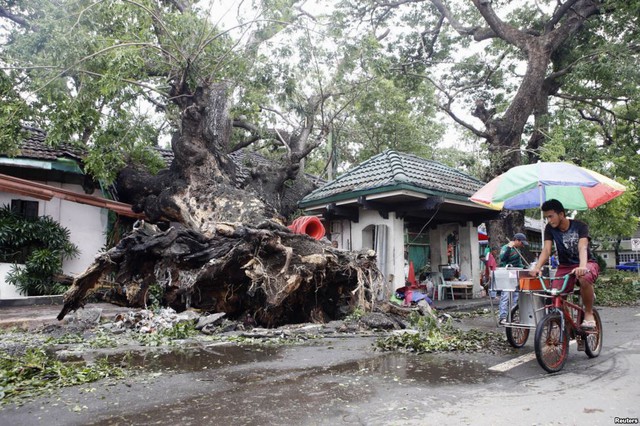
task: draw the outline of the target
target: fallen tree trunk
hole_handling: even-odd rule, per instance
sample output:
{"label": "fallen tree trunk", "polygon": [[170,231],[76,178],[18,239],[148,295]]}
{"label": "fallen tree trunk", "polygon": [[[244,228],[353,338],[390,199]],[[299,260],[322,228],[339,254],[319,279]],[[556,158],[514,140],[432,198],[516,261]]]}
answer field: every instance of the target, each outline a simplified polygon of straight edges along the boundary
{"label": "fallen tree trunk", "polygon": [[217,223],[215,232],[207,236],[177,224],[164,232],[151,225],[138,227],[115,247],[100,255],[86,271],[75,279],[74,284],[64,297],[64,306],[57,318],[62,319],[66,314],[79,308],[103,278],[111,276],[114,284],[108,294],[111,302],[134,307],[145,307],[151,291],[162,294],[162,304],[180,311],[190,307],[210,312],[225,312],[229,318],[243,318],[250,314],[259,325],[271,327],[289,323],[326,320],[340,318],[357,306],[370,310],[383,289],[383,278],[376,266],[374,251],[352,252],[335,249],[306,235],[293,234],[288,229],[272,222],[266,222],[254,228],[237,224]]}

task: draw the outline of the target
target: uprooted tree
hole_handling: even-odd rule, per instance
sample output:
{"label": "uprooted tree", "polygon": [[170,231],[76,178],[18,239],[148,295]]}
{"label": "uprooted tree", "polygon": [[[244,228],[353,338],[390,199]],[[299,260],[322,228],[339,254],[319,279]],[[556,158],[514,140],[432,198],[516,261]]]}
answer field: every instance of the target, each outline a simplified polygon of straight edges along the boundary
{"label": "uprooted tree", "polygon": [[[159,0],[127,1],[77,1],[65,7],[35,0],[0,8],[0,16],[16,25],[6,46],[6,61],[12,61],[12,72],[2,75],[3,87],[13,86],[4,96],[15,114],[5,116],[4,145],[18,134],[24,119],[46,129],[52,142],[75,136],[77,142],[92,145],[86,165],[98,175],[115,173],[119,198],[130,204],[147,219],[116,246],[100,255],[65,294],[65,303],[58,319],[82,306],[88,294],[105,280],[112,283],[111,299],[133,306],[145,306],[151,286],[162,286],[165,304],[179,308],[192,307],[225,312],[233,318],[251,314],[259,324],[268,325],[339,317],[350,306],[370,307],[383,283],[372,252],[359,253],[336,250],[305,235],[292,234],[283,223],[295,208],[295,201],[313,186],[302,178],[301,163],[326,135],[327,123],[315,124],[325,101],[333,96],[329,86],[314,94],[299,99],[299,121],[281,120],[282,128],[253,125],[249,102],[237,101],[248,93],[237,88],[255,84],[259,77],[240,72],[257,62],[260,43],[275,36],[305,12],[292,13],[294,1],[279,10],[265,10],[260,18],[246,25],[244,49],[198,14],[192,3]],[[135,163],[123,164],[120,159],[123,150],[133,159],[149,155],[143,146],[158,125],[129,111],[140,108],[142,99],[165,116],[173,131],[171,143],[174,157],[170,167],[155,174]],[[235,148],[258,142],[278,146],[284,153],[276,161],[252,167],[233,161],[229,155]],[[270,99],[257,87],[250,94],[266,104]],[[29,90],[31,98],[26,101],[20,92]],[[244,130],[240,136],[232,134],[234,128]],[[234,112],[230,107],[231,98],[236,99]]]}
{"label": "uprooted tree", "polygon": [[[224,85],[197,89],[198,94],[174,93],[183,105],[182,131],[173,138],[172,146],[175,157],[170,168],[153,177],[139,170],[124,169],[118,177],[121,199],[134,202],[134,211],[141,211],[153,222],[170,222],[174,225],[163,231],[154,226],[141,226],[112,249],[101,255],[93,265],[74,282],[74,286],[65,294],[65,306],[58,318],[63,318],[67,311],[79,307],[89,289],[93,289],[107,273],[115,272],[114,281],[122,292],[121,301],[131,306],[145,306],[149,289],[154,284],[164,287],[164,303],[179,308],[192,306],[210,311],[225,312],[232,317],[250,314],[262,325],[276,325],[288,322],[321,321],[345,315],[349,306],[370,307],[382,279],[375,265],[375,252],[355,253],[334,249],[305,235],[292,234],[283,224],[280,212],[264,197],[249,189],[236,187],[235,165],[221,148],[228,142],[231,125],[226,106],[227,93]],[[274,189],[265,195],[279,193]]]}

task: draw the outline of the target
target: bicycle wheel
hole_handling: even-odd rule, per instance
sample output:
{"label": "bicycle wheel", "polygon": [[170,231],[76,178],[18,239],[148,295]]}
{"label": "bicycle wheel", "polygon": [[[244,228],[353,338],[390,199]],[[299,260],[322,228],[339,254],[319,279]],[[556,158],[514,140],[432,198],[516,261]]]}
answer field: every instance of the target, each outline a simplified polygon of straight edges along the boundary
{"label": "bicycle wheel", "polygon": [[594,358],[598,356],[602,348],[603,338],[603,332],[601,319],[597,310],[593,307],[593,313],[596,324],[596,329],[592,331],[587,332],[585,339],[585,352],[589,358]]}
{"label": "bicycle wheel", "polygon": [[[529,329],[525,328],[517,327],[506,327],[506,334],[507,340],[512,347],[516,348],[520,348],[525,345],[529,335]],[[518,304],[512,308],[511,315],[511,323],[520,323],[519,309]]]}
{"label": "bicycle wheel", "polygon": [[567,359],[569,343],[568,334],[565,330],[562,330],[562,320],[560,312],[551,312],[543,317],[537,325],[534,344],[536,357],[539,364],[548,372],[556,372],[562,369]]}

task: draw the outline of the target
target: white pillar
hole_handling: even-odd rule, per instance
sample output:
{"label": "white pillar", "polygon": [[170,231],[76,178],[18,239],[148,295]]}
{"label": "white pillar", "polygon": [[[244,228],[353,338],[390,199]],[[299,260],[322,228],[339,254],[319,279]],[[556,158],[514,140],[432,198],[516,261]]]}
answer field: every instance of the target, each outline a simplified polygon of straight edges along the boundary
{"label": "white pillar", "polygon": [[477,229],[472,222],[467,222],[465,225],[459,228],[460,260],[460,272],[468,277],[473,283],[473,294],[479,294],[481,290],[480,285],[480,279],[481,267],[479,257],[479,245]]}
{"label": "white pillar", "polygon": [[395,212],[389,212],[389,233],[388,246],[393,247],[393,250],[389,250],[391,256],[393,256],[394,273],[393,288],[394,290],[405,286],[404,265],[404,218],[397,218]]}
{"label": "white pillar", "polygon": [[434,229],[430,229],[429,232],[430,256],[431,268],[432,272],[439,272],[438,265],[446,263],[446,240],[443,246],[443,241],[445,237],[443,235],[441,226],[438,226]]}

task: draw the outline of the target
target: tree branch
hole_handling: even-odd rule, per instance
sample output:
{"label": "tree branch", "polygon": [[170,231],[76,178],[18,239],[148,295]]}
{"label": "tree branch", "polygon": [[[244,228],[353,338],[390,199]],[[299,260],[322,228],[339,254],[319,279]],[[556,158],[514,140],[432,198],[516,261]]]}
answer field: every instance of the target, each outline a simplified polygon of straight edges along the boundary
{"label": "tree branch", "polygon": [[250,145],[259,140],[271,139],[277,141],[282,145],[289,149],[289,145],[286,139],[291,137],[289,133],[284,131],[273,128],[271,129],[262,129],[253,124],[241,119],[234,119],[232,125],[233,127],[243,129],[250,132],[251,136],[250,138],[240,142],[233,146],[228,152],[234,152]]}
{"label": "tree branch", "polygon": [[589,115],[582,109],[578,109],[580,116],[585,120],[593,122],[597,124],[601,129],[603,133],[605,146],[610,146],[614,144],[614,140],[607,127],[607,123],[601,118],[590,114]]}
{"label": "tree branch", "polygon": [[29,29],[31,29],[31,25],[30,24],[26,19],[20,16],[18,16],[12,13],[7,9],[3,7],[0,7],[0,18],[6,18],[22,27]]}
{"label": "tree branch", "polygon": [[462,25],[455,17],[448,8],[444,4],[441,0],[431,0],[431,2],[438,10],[447,20],[454,29],[457,32],[461,35],[466,36],[472,36],[476,34],[480,30],[480,26],[468,27]]}
{"label": "tree branch", "polygon": [[549,37],[545,37],[547,44],[547,48],[553,51],[557,50],[567,39],[578,31],[590,17],[600,12],[600,2],[589,0],[570,0],[571,5],[568,9],[560,8],[552,19],[564,20],[561,25],[555,25],[554,29],[548,33]]}
{"label": "tree branch", "polygon": [[463,91],[461,90],[457,91],[452,94],[434,80],[428,76],[422,75],[413,74],[409,74],[427,79],[433,86],[445,96],[448,100],[446,104],[438,103],[437,107],[446,113],[457,123],[461,125],[479,137],[486,138],[488,135],[484,132],[476,128],[469,123],[463,120],[456,114],[451,110],[451,106],[453,103],[457,95]]}
{"label": "tree branch", "polygon": [[522,50],[526,51],[527,47],[527,41],[532,37],[527,33],[517,29],[512,26],[505,23],[496,15],[489,1],[483,0],[473,0],[473,3],[496,36],[517,47]]}
{"label": "tree branch", "polygon": [[564,16],[568,13],[569,9],[573,7],[577,0],[568,0],[563,3],[558,2],[557,6],[558,6],[554,12],[551,18],[545,25],[545,33],[551,32]]}
{"label": "tree branch", "polygon": [[[420,35],[420,41],[426,57],[428,59],[432,57],[434,51],[434,47],[442,28],[445,18],[444,15],[440,17],[434,30],[430,31],[431,32],[423,31]],[[430,32],[431,36],[429,40],[426,40],[427,36]]]}
{"label": "tree branch", "polygon": [[595,102],[593,99],[595,99],[613,102],[627,102],[630,100],[627,98],[620,98],[604,96],[600,97],[585,97],[563,93],[558,93],[554,95],[559,98],[582,103],[595,107],[615,116],[615,112],[607,108],[603,105]]}
{"label": "tree branch", "polygon": [[267,106],[262,105],[259,107],[263,110],[271,112],[279,116],[288,125],[292,128],[296,128],[297,126],[293,123],[280,111],[274,108],[267,107]]}
{"label": "tree branch", "polygon": [[258,135],[254,135],[249,138],[240,142],[239,142],[235,145],[229,150],[229,153],[235,152],[247,147],[258,141],[262,139],[262,137]]}
{"label": "tree branch", "polygon": [[548,75],[548,78],[553,79],[557,79],[565,75],[570,73],[577,64],[584,62],[588,62],[592,60],[592,59],[601,55],[607,55],[611,52],[600,50],[596,50],[596,51],[582,56],[576,59],[567,65],[563,68],[552,73]]}
{"label": "tree branch", "polygon": [[173,6],[182,13],[183,13],[188,10],[192,8],[191,7],[188,1],[172,0],[163,0],[163,2],[169,5]]}

